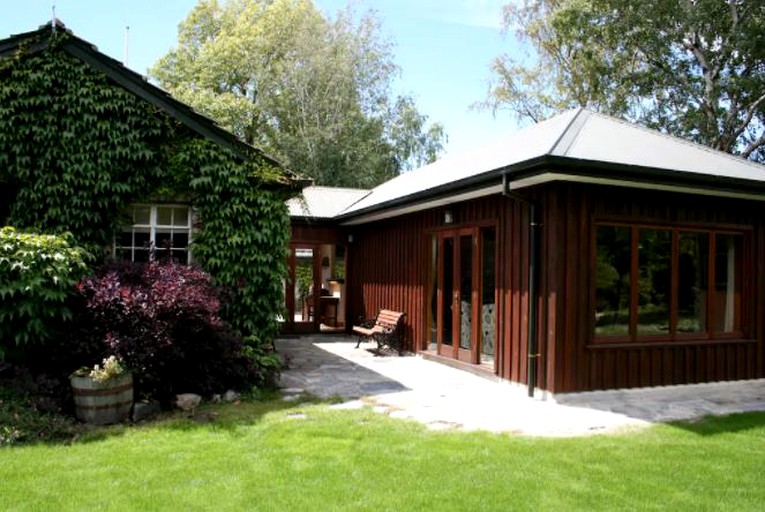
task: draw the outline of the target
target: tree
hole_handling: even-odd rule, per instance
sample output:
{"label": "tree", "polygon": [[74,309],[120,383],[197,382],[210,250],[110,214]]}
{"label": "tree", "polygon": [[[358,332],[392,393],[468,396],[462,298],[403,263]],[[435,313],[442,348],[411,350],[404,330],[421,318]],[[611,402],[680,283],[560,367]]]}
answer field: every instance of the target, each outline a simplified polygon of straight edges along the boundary
{"label": "tree", "polygon": [[562,109],[581,106],[623,117],[667,133],[761,162],[765,160],[765,32],[765,5],[761,1],[739,0],[525,0],[521,3],[504,6],[504,30],[514,30],[520,41],[533,48],[534,64],[505,55],[493,61],[493,79],[488,98],[483,104],[496,110],[508,109],[520,117],[539,121]]}
{"label": "tree", "polygon": [[372,13],[357,17],[349,10],[339,12],[334,20],[325,18],[309,0],[233,0],[223,3],[213,0],[201,0],[180,25],[178,46],[158,61],[149,74],[175,96],[218,121],[221,125],[281,160],[294,171],[324,185],[371,187],[394,176],[413,162],[432,161],[442,148],[443,128],[437,123],[425,130],[427,117],[417,111],[410,97],[391,98],[391,82],[399,70],[393,62],[390,43],[380,36],[379,22]]}

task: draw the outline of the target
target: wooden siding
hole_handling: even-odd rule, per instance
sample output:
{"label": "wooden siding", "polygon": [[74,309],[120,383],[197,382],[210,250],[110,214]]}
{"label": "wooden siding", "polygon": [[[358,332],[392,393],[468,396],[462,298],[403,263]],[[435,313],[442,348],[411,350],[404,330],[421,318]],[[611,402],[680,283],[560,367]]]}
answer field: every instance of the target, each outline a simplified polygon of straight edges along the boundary
{"label": "wooden siding", "polygon": [[[404,311],[407,315],[405,333],[407,347],[411,350],[424,350],[427,343],[426,306],[429,300],[427,287],[429,246],[431,235],[439,230],[479,224],[494,225],[497,229],[497,329],[495,345],[496,373],[503,378],[520,382],[525,381],[527,370],[527,301],[528,207],[500,196],[459,203],[440,208],[356,227],[351,231],[354,241],[349,246],[350,277],[349,286],[354,299],[351,305],[353,317],[373,317],[379,309],[385,308]],[[448,226],[443,223],[444,213],[448,208],[453,214],[454,222]]]}
{"label": "wooden siding", "polygon": [[345,245],[347,242],[347,236],[344,230],[335,226],[324,223],[310,223],[292,220],[291,225],[291,242],[294,244],[326,244]]}
{"label": "wooden siding", "polygon": [[[542,215],[539,287],[537,386],[555,393],[615,388],[650,386],[765,377],[763,341],[765,332],[762,312],[765,305],[765,233],[760,219],[765,216],[765,205],[754,202],[558,182],[524,192],[539,202]],[[592,296],[594,250],[592,246],[594,221],[606,219],[655,223],[742,226],[752,233],[749,252],[754,258],[749,264],[749,337],[737,340],[699,340],[615,344],[593,343]],[[409,350],[427,349],[426,307],[430,299],[427,288],[429,237],[438,230],[487,223],[497,226],[497,328],[495,373],[505,379],[526,384],[528,353],[528,296],[529,208],[522,203],[498,195],[348,228],[354,242],[348,243],[348,274],[349,318],[372,317],[382,308],[404,311],[407,315],[405,334]],[[445,209],[452,211],[455,221],[447,227],[443,221]]]}
{"label": "wooden siding", "polygon": [[[763,273],[765,258],[762,219],[765,214],[765,206],[761,203],[651,191],[641,191],[622,188],[588,186],[576,184],[559,184],[548,188],[544,201],[548,222],[545,228],[547,246],[543,251],[549,280],[545,291],[548,303],[547,320],[546,388],[558,392],[652,386],[756,378],[763,377],[763,321],[761,312],[764,306]],[[745,229],[752,234],[747,254],[753,259],[745,264],[749,283],[743,293],[750,300],[744,317],[749,318],[747,339],[734,339],[601,343],[593,342],[593,307],[592,284],[594,277],[593,223],[599,220],[616,220],[657,224],[708,226],[726,226]]]}

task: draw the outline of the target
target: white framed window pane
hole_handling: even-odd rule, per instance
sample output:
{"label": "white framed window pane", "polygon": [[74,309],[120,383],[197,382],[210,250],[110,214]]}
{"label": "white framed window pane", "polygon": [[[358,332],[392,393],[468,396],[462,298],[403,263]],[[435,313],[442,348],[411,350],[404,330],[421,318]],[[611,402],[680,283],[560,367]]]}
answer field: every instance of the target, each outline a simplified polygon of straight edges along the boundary
{"label": "white framed window pane", "polygon": [[134,224],[139,225],[150,225],[151,221],[150,217],[151,213],[151,207],[148,205],[135,205],[133,211],[133,220]]}
{"label": "white framed window pane", "polygon": [[175,227],[189,227],[189,207],[173,207],[173,216],[172,225]]}
{"label": "white framed window pane", "polygon": [[156,226],[172,226],[172,220],[173,208],[166,206],[156,206]]}
{"label": "white framed window pane", "polygon": [[188,251],[191,235],[190,209],[186,206],[172,205],[132,205],[134,223],[130,226],[125,226],[122,232],[115,236],[115,255],[121,258],[138,262],[144,262],[165,257],[169,257],[179,263],[188,264],[190,257]]}

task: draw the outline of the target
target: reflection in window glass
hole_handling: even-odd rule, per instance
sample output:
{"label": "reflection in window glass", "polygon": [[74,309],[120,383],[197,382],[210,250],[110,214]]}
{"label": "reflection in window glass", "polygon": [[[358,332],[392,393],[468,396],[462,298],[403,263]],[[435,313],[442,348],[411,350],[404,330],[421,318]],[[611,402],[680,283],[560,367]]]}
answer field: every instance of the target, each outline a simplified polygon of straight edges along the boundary
{"label": "reflection in window glass", "polygon": [[706,318],[706,306],[708,271],[709,235],[705,233],[680,232],[678,239],[678,309],[677,332],[703,332],[707,331]]}
{"label": "reflection in window glass", "polygon": [[151,205],[133,205],[132,210],[132,217],[134,221],[133,225],[124,226],[122,232],[115,238],[115,255],[120,258],[135,261],[161,260],[167,258],[178,263],[189,264],[189,254],[188,247],[191,242],[190,211],[187,206]]}
{"label": "reflection in window glass", "polygon": [[156,224],[160,226],[172,226],[172,207],[159,206],[155,208],[157,217]]}
{"label": "reflection in window glass", "polygon": [[631,231],[629,227],[607,226],[599,226],[597,230],[596,269],[596,295],[595,334],[599,336],[629,335],[630,274],[631,262],[630,254],[631,250]]}
{"label": "reflection in window glass", "polygon": [[741,330],[741,314],[740,300],[742,285],[741,259],[743,242],[743,237],[739,235],[727,234],[718,234],[716,238],[715,271],[715,284],[714,295],[715,307],[714,330],[720,332],[737,332]]}
{"label": "reflection in window glass", "polygon": [[150,219],[151,207],[147,205],[136,205],[134,207],[133,214],[134,224],[145,225],[150,225]]}
{"label": "reflection in window glass", "polygon": [[639,234],[638,256],[639,260],[638,278],[639,294],[638,300],[637,335],[669,334],[671,282],[671,232],[666,230],[654,230],[640,229]]}

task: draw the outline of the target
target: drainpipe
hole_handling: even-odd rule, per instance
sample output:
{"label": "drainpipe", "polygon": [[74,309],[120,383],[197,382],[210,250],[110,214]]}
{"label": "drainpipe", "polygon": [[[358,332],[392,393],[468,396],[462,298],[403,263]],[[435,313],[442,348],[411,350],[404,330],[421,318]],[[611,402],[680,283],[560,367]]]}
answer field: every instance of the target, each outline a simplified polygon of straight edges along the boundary
{"label": "drainpipe", "polygon": [[511,177],[506,172],[502,177],[502,192],[503,196],[516,200],[528,206],[531,220],[528,227],[530,244],[529,253],[528,291],[529,298],[528,315],[528,354],[527,358],[528,364],[527,370],[528,382],[528,396],[533,398],[537,380],[536,371],[536,361],[539,356],[537,352],[537,333],[538,299],[537,287],[539,263],[539,232],[541,225],[539,218],[539,207],[537,202],[510,190]]}

